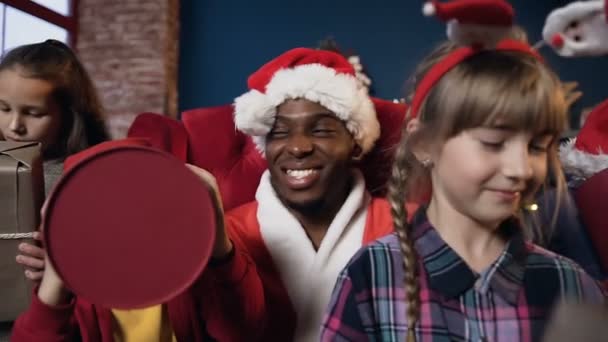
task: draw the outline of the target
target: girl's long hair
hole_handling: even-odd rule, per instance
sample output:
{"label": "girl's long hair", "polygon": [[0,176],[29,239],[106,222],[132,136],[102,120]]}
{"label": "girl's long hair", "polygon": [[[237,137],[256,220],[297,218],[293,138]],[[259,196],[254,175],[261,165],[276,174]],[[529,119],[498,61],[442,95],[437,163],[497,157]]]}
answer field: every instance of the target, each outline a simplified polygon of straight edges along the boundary
{"label": "girl's long hair", "polygon": [[[557,185],[557,193],[561,195],[566,188],[557,153],[559,137],[566,124],[566,107],[560,81],[544,63],[526,53],[489,50],[479,53],[462,62],[444,75],[427,96],[417,116],[420,121],[420,129],[409,135],[404,127],[401,141],[397,148],[388,186],[388,199],[391,205],[394,228],[399,237],[403,258],[405,291],[407,306],[408,342],[415,341],[415,329],[420,313],[420,302],[417,258],[412,239],[411,230],[405,205],[406,200],[419,197],[427,190],[430,183],[428,172],[414,156],[412,149],[419,144],[428,144],[435,147],[465,130],[482,126],[505,125],[516,130],[530,131],[537,134],[551,134],[554,138],[548,153],[548,167]],[[415,83],[419,82],[433,65],[455,47],[449,44],[443,44],[418,67]],[[539,239],[545,239],[548,232],[542,229],[534,229],[531,233]]]}
{"label": "girl's long hair", "polygon": [[98,143],[109,139],[107,131],[103,121],[103,109],[94,85],[84,67],[72,50],[67,45],[55,40],[48,40],[44,42],[20,46],[8,52],[0,62],[0,72],[8,69],[17,71],[24,77],[39,79],[52,83],[55,87],[52,96],[61,109],[62,123],[58,139],[45,153],[45,159],[58,158],[64,158]]}

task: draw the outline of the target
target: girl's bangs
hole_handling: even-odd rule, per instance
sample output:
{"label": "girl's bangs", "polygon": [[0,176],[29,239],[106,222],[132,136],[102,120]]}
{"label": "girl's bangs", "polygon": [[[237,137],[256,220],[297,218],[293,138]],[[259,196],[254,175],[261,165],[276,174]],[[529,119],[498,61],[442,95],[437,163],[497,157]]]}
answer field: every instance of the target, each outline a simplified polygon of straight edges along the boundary
{"label": "girl's bangs", "polygon": [[[438,86],[429,96],[427,105],[435,103],[429,110],[443,113],[441,126],[446,128],[443,133],[449,137],[457,134],[463,130],[481,126],[505,128],[530,131],[536,134],[552,134],[558,136],[566,127],[566,107],[561,84],[549,71],[537,66],[538,61],[518,58],[519,63],[512,63],[513,58],[504,53],[498,54],[491,59],[486,58],[479,62],[474,58],[446,74]],[[509,61],[509,69],[503,66]]]}

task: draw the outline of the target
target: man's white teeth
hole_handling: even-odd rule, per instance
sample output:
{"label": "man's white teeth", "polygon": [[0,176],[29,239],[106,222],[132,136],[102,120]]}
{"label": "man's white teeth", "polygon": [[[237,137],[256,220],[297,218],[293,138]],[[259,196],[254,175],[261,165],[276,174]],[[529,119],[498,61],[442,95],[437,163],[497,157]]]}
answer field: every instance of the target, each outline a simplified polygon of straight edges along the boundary
{"label": "man's white teeth", "polygon": [[298,178],[303,178],[308,176],[312,174],[312,173],[316,171],[313,169],[309,169],[305,170],[287,170],[287,172],[286,172],[288,176]]}

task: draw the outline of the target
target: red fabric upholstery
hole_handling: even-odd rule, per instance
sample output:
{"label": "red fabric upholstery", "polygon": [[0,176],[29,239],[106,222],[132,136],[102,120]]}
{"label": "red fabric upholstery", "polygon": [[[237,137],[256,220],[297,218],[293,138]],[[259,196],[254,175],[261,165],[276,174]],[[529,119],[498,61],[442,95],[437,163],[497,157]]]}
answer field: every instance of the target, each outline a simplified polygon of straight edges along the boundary
{"label": "red fabric upholstery", "polygon": [[365,156],[360,165],[366,180],[366,184],[369,191],[376,196],[384,196],[386,191],[386,182],[389,178],[395,149],[401,138],[401,130],[407,107],[402,103],[394,103],[390,101],[372,98],[377,114],[381,129],[381,134],[374,148]]}
{"label": "red fabric upholstery", "polygon": [[232,113],[234,108],[230,105],[217,107],[204,108],[183,112],[182,119],[188,133],[189,145],[189,161],[194,164],[207,170],[216,177],[223,201],[224,206],[226,210],[233,208],[253,200],[262,174],[267,166],[266,161],[256,149],[255,145],[249,137],[235,129]]}
{"label": "red fabric upholstery", "polygon": [[143,113],[138,115],[129,129],[127,137],[136,137],[147,138],[152,146],[159,149],[170,153],[183,161],[187,161],[188,143],[187,133],[182,123],[167,117],[153,113]]}
{"label": "red fabric upholstery", "polygon": [[575,192],[575,198],[580,215],[589,236],[594,246],[603,268],[608,271],[608,226],[606,216],[608,209],[608,169],[605,169],[585,181]]}
{"label": "red fabric upholstery", "polygon": [[[209,171],[216,177],[222,196],[224,208],[228,210],[253,200],[261,176],[267,165],[265,160],[258,151],[250,138],[235,129],[232,115],[233,109],[231,105],[194,109],[183,113],[181,122],[159,115],[147,113],[139,115],[130,128],[128,137],[148,138],[153,146],[174,154],[180,157],[187,151],[186,161]],[[361,166],[370,191],[376,195],[383,195],[385,191],[385,183],[389,176],[394,147],[400,139],[402,123],[406,110],[406,105],[383,100],[373,99],[382,131],[381,136],[375,147],[362,161]]]}

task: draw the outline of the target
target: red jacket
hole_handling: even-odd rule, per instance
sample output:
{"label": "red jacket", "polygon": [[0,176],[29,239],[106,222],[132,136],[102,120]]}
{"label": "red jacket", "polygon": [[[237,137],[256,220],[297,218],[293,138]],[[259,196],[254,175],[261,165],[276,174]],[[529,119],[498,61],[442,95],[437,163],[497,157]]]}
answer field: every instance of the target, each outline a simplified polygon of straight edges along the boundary
{"label": "red jacket", "polygon": [[[169,321],[178,341],[199,342],[208,341],[205,331],[217,341],[291,341],[295,330],[296,316],[285,288],[262,238],[257,217],[257,202],[251,202],[233,210],[226,214],[226,227],[234,245],[234,257],[222,264],[209,266],[198,281],[187,291],[167,303]],[[45,341],[52,342],[80,340],[84,342],[113,342],[112,315],[110,310],[98,307],[79,298],[64,306],[52,307],[42,304],[35,294],[29,309],[16,320],[10,341],[15,342]],[[382,199],[373,199],[368,209],[363,245],[392,232],[392,222],[388,203]]]}
{"label": "red jacket", "polygon": [[[246,289],[243,283],[243,293],[247,292],[244,298],[250,298],[258,296],[266,300],[265,319],[260,317],[256,320],[266,322],[261,337],[261,341],[291,341],[295,332],[296,316],[285,287],[268,250],[265,245],[260,232],[260,228],[257,218],[257,202],[252,202],[232,210],[226,217],[226,225],[228,232],[235,243],[247,249],[247,253],[255,260],[257,270],[263,285],[263,293],[259,293],[256,289]],[[368,208],[365,230],[362,243],[365,244],[392,232],[393,226],[388,202],[383,199],[374,198]],[[263,330],[258,327],[257,331]]]}
{"label": "red jacket", "polygon": [[[189,290],[166,303],[171,326],[178,341],[198,342],[211,341],[206,332],[218,341],[245,341],[255,337],[255,332],[262,323],[257,319],[264,318],[264,305],[263,296],[246,297],[242,290],[252,291],[257,294],[263,293],[261,283],[250,257],[238,250],[244,250],[235,243],[235,253],[229,262],[219,266],[210,266]],[[12,333],[11,342],[30,342],[37,341],[48,342],[71,341],[96,342],[113,342],[112,315],[111,310],[96,306],[80,298],[76,298],[67,305],[52,307],[42,303],[35,294],[29,309],[16,320]],[[240,335],[246,332],[251,335]]]}

